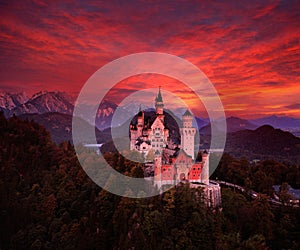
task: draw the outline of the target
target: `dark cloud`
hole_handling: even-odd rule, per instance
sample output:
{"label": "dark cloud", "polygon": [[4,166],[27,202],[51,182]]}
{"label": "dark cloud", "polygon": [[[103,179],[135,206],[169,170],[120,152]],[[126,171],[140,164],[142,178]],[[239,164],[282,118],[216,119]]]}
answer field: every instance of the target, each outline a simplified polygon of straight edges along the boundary
{"label": "dark cloud", "polygon": [[276,86],[280,85],[280,82],[273,81],[269,81],[267,82],[263,82],[262,85],[271,86]]}
{"label": "dark cloud", "polygon": [[297,103],[293,104],[285,106],[285,108],[290,109],[295,109],[300,110],[300,103]]}

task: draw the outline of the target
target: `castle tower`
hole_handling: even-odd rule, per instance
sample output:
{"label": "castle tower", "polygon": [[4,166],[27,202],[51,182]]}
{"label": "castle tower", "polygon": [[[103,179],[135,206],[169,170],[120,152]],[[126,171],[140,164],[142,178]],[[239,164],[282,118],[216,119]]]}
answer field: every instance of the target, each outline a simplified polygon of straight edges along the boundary
{"label": "castle tower", "polygon": [[205,150],[202,154],[202,162],[203,166],[202,168],[201,179],[202,183],[207,184],[205,185],[209,185],[209,155],[207,151]]}
{"label": "castle tower", "polygon": [[156,113],[158,116],[162,121],[164,120],[163,109],[164,106],[162,97],[160,88],[159,86],[159,91],[157,97],[155,99],[155,103]]}
{"label": "castle tower", "polygon": [[183,114],[182,121],[182,128],[180,128],[181,140],[181,149],[183,149],[186,153],[187,155],[191,156],[194,161],[195,156],[194,153],[194,143],[196,131],[196,129],[192,127],[193,116],[192,115],[189,111],[190,110],[185,110],[187,111]]}
{"label": "castle tower", "polygon": [[130,150],[134,150],[135,148],[136,139],[138,138],[137,135],[137,131],[135,125],[132,125],[131,123],[130,128]]}
{"label": "castle tower", "polygon": [[140,106],[137,118],[137,136],[142,136],[142,132],[144,125],[144,111],[141,110],[141,106]]}

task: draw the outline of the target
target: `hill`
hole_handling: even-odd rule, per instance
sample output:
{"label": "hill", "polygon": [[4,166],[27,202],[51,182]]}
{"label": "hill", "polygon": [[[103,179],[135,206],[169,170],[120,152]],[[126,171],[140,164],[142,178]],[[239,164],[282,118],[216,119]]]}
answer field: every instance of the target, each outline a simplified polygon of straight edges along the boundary
{"label": "hill", "polygon": [[260,127],[255,130],[243,130],[228,134],[226,144],[225,151],[237,157],[245,156],[250,159],[261,159],[272,158],[277,160],[295,163],[296,162],[300,163],[300,138],[296,137],[292,134],[288,132],[276,129],[269,125],[265,125]]}
{"label": "hill", "polygon": [[[39,124],[45,127],[50,134],[53,141],[58,144],[64,141],[70,141],[72,144],[72,116],[67,114],[63,114],[55,112],[49,112],[51,113],[37,114],[24,114],[19,116],[20,120],[25,120],[34,121]],[[105,134],[96,129],[97,140],[101,142],[105,141]],[[86,135],[83,130],[79,136],[83,142],[87,140]],[[81,118],[74,118],[76,119],[85,126],[91,126],[85,121]]]}

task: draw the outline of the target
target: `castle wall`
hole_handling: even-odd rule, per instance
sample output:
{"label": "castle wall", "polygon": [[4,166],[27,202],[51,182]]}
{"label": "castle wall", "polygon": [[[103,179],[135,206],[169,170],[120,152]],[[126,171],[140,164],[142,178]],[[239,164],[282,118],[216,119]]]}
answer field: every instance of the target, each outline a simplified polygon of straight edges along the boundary
{"label": "castle wall", "polygon": [[208,185],[209,183],[209,154],[205,152],[202,155],[202,159],[203,167],[201,175],[201,182],[203,182],[203,183]]}
{"label": "castle wall", "polygon": [[205,202],[208,207],[220,207],[221,205],[221,189],[219,184],[209,182],[208,185],[196,183],[190,183],[190,187],[192,188],[196,188],[200,187],[203,188],[203,193]]}

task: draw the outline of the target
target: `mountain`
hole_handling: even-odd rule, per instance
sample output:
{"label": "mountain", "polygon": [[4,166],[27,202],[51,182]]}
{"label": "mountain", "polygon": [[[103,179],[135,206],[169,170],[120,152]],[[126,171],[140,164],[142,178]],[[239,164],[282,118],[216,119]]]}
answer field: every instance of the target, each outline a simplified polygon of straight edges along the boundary
{"label": "mountain", "polygon": [[257,128],[258,126],[248,121],[249,120],[242,119],[235,117],[230,117],[226,119],[227,125],[227,133],[235,132],[238,131],[247,129],[252,130]]}
{"label": "mountain", "polygon": [[15,115],[18,116],[24,114],[31,114],[35,113],[40,114],[51,112],[56,112],[66,114],[72,114],[73,110],[73,102],[72,98],[67,95],[66,93],[62,92],[53,92],[43,91],[33,95],[31,98],[24,103],[22,103],[13,108],[8,112],[9,116]]}
{"label": "mountain", "polygon": [[[95,105],[86,103],[78,104],[77,108],[77,112],[76,115],[91,124],[95,123],[98,129],[103,130],[111,126],[111,121],[115,111],[117,107],[117,105],[111,102],[107,101],[103,101],[100,105]],[[97,110],[95,120],[93,121],[92,119],[95,115],[96,114],[90,114],[95,110]]]}
{"label": "mountain", "polygon": [[284,161],[292,163],[300,163],[300,138],[296,137],[292,134],[288,132],[277,129],[269,125],[264,125],[254,130],[244,130],[231,133],[228,134],[227,139],[225,150],[226,152],[238,157],[246,156],[251,159],[261,159],[272,158],[277,160]]}
{"label": "mountain", "polygon": [[142,103],[136,102],[130,101],[132,102],[128,102],[121,105],[121,107],[127,110],[131,115],[135,115],[139,110],[141,107],[141,110],[145,110],[153,108],[151,107],[153,106],[149,106]]}
{"label": "mountain", "polygon": [[[58,144],[64,141],[70,141],[72,144],[72,115],[53,112],[54,113],[34,114],[23,114],[18,117],[22,120],[26,119],[30,121],[34,121],[39,124],[45,127],[49,131],[53,141]],[[106,141],[109,138],[105,138],[105,134],[101,133],[97,128],[96,131],[96,136],[99,143]],[[86,135],[83,130],[82,133],[78,135],[83,143],[87,140]],[[84,127],[89,125],[87,122],[80,118],[74,118],[78,120],[79,124],[83,124]]]}
{"label": "mountain", "polygon": [[117,109],[118,106],[114,103],[107,100],[103,100],[105,101],[102,101],[97,110],[95,123],[98,129],[102,130],[111,126],[112,119],[116,109]]}
{"label": "mountain", "polygon": [[250,122],[259,126],[261,126],[267,124],[273,126],[274,128],[278,128],[286,130],[288,129],[295,128],[299,128],[300,131],[300,119],[298,118],[294,118],[286,116],[279,116],[273,115],[271,116],[265,117],[252,120],[250,120]]}
{"label": "mountain", "polygon": [[[75,99],[64,92],[52,91],[42,91],[35,94],[30,98],[23,93],[12,93],[0,92],[0,111],[3,111],[6,117],[10,117],[13,115],[20,116],[26,114],[38,114],[53,113],[53,112],[72,115],[74,107]],[[81,104],[78,106],[79,110],[79,116],[91,124],[95,122],[97,127],[101,130],[112,126],[118,126],[124,123],[129,117],[133,117],[137,110],[130,109],[129,107],[119,107],[114,103],[108,100],[103,100],[98,108],[91,104]],[[96,116],[96,121],[91,121],[88,115],[89,110],[94,110],[97,109]],[[118,107],[118,115],[114,119],[114,124],[111,124],[113,115]]]}
{"label": "mountain", "polygon": [[[250,122],[246,120],[235,117],[230,117],[226,119],[227,129],[227,133],[230,133],[239,131],[247,129],[252,130],[257,128],[258,126],[253,124]],[[199,131],[200,131],[200,134],[205,135],[210,135],[211,133],[211,124],[209,123],[206,125],[201,127]],[[217,120],[215,123],[216,129],[221,130],[220,124]]]}
{"label": "mountain", "polygon": [[8,115],[10,111],[11,110],[16,107],[23,104],[28,101],[29,97],[23,92],[16,93],[0,92],[0,110],[2,110],[6,116],[7,115]]}
{"label": "mountain", "polygon": [[[87,103],[78,104],[77,108],[77,116],[80,117],[92,125],[94,122],[99,130],[103,130],[110,127],[114,127],[122,125],[128,118],[133,116],[130,111],[129,111],[125,108],[114,103],[108,100],[103,100],[100,104],[100,105],[91,104]],[[95,115],[90,113],[90,112],[94,110],[97,110],[96,114],[95,121],[92,121],[91,118]],[[115,112],[117,112],[117,115],[115,115]],[[60,111],[56,111],[54,112],[58,112]],[[63,113],[65,112],[61,112],[59,113]],[[114,120],[113,118],[114,115]]]}
{"label": "mountain", "polygon": [[209,120],[196,117],[195,116],[195,120],[199,129],[203,128],[204,127],[209,124]]}
{"label": "mountain", "polygon": [[[64,140],[71,140],[71,125],[74,99],[63,92],[53,92],[44,91],[34,94],[30,99],[25,93],[10,93],[0,92],[0,111],[2,110],[7,117],[14,114],[24,119],[31,119],[45,126],[50,132],[56,142],[60,142]],[[255,129],[262,124],[271,124],[273,127],[291,131],[295,134],[300,131],[300,119],[283,116],[271,116],[249,121],[235,117],[231,117],[227,118],[227,126],[229,149],[231,152],[236,142],[242,143],[245,138],[247,144],[248,137],[244,138],[244,133],[252,133],[248,131]],[[105,100],[97,107],[92,107],[88,104],[81,104],[79,112],[83,122],[94,123],[85,118],[89,110],[97,110],[95,123],[99,130],[106,130],[107,128],[121,126],[122,129],[129,129],[124,127],[123,124],[132,119],[136,113],[137,104],[131,103],[119,107],[114,103],[109,100]],[[206,148],[210,141],[211,128],[206,119],[201,119],[196,117],[195,120],[200,130],[202,143]],[[251,136],[258,139],[260,145],[259,139],[264,138],[268,146],[264,152],[270,154],[273,152],[268,152],[272,146],[268,143],[273,140],[274,136],[270,139],[265,137],[268,133],[263,134],[258,138],[255,133],[249,136],[251,142]],[[97,131],[100,136],[100,141],[104,141],[108,138],[110,133]],[[294,154],[293,147],[286,145],[282,152],[288,152]],[[243,146],[238,146],[240,151],[244,148],[248,152],[253,151],[247,149]],[[156,111],[152,109],[146,109],[149,114]],[[173,129],[174,133],[177,134],[176,125]],[[245,129],[247,132],[235,133]],[[216,122],[217,129],[220,129],[218,122]],[[281,145],[285,145],[284,140]],[[171,116],[175,115],[172,112]]]}

